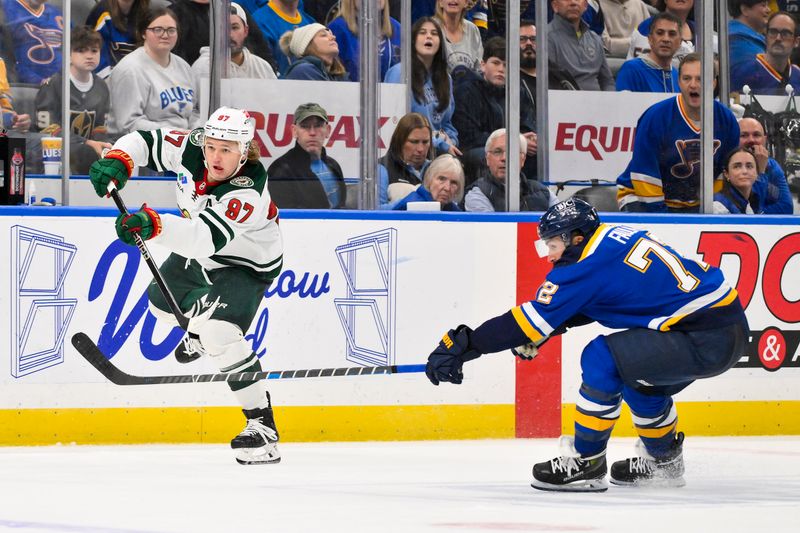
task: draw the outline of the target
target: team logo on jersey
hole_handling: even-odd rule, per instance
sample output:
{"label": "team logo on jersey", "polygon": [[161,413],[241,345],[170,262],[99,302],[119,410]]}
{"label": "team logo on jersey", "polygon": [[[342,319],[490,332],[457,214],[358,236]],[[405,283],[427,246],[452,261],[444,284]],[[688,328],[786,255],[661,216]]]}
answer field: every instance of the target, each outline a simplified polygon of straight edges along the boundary
{"label": "team logo on jersey", "polygon": [[196,146],[202,146],[202,142],[203,128],[198,128],[193,130],[189,134],[189,142]]}
{"label": "team logo on jersey", "polygon": [[246,176],[240,176],[230,180],[230,184],[242,187],[253,187],[254,183],[252,179]]}

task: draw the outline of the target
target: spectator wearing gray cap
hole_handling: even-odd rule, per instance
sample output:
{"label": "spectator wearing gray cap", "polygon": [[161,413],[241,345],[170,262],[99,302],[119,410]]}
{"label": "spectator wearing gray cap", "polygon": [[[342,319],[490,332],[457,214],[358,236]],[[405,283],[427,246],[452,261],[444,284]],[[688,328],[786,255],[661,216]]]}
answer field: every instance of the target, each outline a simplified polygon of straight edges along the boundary
{"label": "spectator wearing gray cap", "polygon": [[273,162],[268,169],[269,183],[268,187],[272,198],[280,208],[321,209],[344,208],[346,199],[346,189],[340,164],[328,156],[324,146],[331,132],[327,112],[317,103],[301,104],[295,111],[292,129],[293,136],[296,140],[294,147]]}
{"label": "spectator wearing gray cap", "polygon": [[281,50],[293,60],[283,75],[283,79],[330,81],[348,81],[348,75],[339,57],[339,49],[334,35],[322,24],[313,23],[285,33],[280,39]]}

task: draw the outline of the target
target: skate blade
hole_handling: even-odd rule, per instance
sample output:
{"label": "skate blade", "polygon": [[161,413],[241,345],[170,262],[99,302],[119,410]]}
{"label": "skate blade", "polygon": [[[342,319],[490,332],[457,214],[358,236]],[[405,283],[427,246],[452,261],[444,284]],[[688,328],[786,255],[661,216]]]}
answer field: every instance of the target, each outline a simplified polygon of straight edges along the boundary
{"label": "skate blade", "polygon": [[275,444],[270,444],[257,448],[244,448],[236,450],[236,461],[242,465],[269,464],[277,463],[281,461],[281,457]]}
{"label": "skate blade", "polygon": [[542,482],[534,478],[531,484],[532,487],[538,490],[557,492],[604,492],[608,490],[608,485],[604,478],[579,481],[564,485],[559,485]]}
{"label": "skate blade", "polygon": [[681,476],[676,478],[658,478],[643,480],[632,482],[618,480],[612,477],[610,478],[610,482],[615,485],[621,487],[652,488],[679,488],[686,485],[685,479]]}

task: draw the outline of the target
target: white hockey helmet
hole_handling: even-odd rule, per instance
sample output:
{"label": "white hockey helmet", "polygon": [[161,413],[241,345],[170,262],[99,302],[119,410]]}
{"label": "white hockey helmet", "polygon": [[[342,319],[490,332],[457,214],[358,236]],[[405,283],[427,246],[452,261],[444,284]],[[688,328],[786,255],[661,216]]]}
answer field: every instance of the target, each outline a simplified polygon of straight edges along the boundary
{"label": "white hockey helmet", "polygon": [[222,140],[234,141],[238,142],[242,158],[246,160],[249,144],[254,139],[255,129],[255,120],[244,110],[223,106],[212,113],[204,126],[204,137]]}

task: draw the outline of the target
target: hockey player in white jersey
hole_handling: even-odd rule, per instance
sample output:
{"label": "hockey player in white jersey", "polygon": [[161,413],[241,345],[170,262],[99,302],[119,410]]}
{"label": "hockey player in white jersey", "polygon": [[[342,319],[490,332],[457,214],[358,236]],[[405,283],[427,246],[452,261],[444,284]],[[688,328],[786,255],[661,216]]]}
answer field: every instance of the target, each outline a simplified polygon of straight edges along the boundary
{"label": "hockey player in white jersey", "polygon": [[[244,337],[259,307],[266,289],[281,271],[283,247],[277,209],[268,192],[266,171],[259,160],[259,150],[253,141],[255,122],[245,110],[223,107],[213,113],[203,127],[190,131],[165,128],[132,132],[119,139],[105,157],[95,162],[90,169],[91,181],[98,196],[105,196],[110,181],[123,189],[135,166],[145,166],[156,171],[173,171],[176,175],[177,204],[184,217],[158,213],[145,204],[137,212],[116,218],[116,232],[123,242],[134,246],[134,234],[171,250],[171,254],[159,269],[181,309],[190,319],[187,335],[174,353],[180,362],[189,362],[203,355],[209,356],[223,373],[261,371],[260,361]],[[274,463],[281,460],[276,444],[279,438],[274,420],[270,397],[263,380],[228,382],[243,408],[247,421],[245,429],[230,442],[240,464]],[[152,281],[148,290],[151,311],[160,319],[177,324],[156,283]]]}

